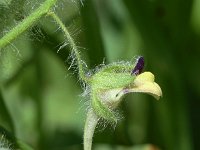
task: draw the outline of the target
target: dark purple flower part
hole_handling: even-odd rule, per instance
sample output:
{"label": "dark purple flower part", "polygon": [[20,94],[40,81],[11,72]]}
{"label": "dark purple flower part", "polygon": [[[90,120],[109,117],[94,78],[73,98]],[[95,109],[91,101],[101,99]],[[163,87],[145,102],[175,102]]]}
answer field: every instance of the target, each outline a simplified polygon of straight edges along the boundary
{"label": "dark purple flower part", "polygon": [[144,57],[143,56],[139,56],[136,61],[136,64],[134,68],[131,73],[131,75],[139,75],[142,71],[144,67]]}

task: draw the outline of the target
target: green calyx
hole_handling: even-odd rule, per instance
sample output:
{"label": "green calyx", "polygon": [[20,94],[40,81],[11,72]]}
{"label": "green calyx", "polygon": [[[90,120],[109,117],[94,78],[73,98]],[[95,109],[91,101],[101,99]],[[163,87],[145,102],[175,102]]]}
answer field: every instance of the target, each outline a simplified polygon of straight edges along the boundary
{"label": "green calyx", "polygon": [[134,65],[129,62],[118,62],[120,63],[115,63],[107,65],[103,67],[91,77],[90,81],[91,85],[94,90],[99,89],[105,90],[106,89],[122,88],[129,85],[135,78],[135,76],[133,76],[132,77],[131,72],[134,67]]}
{"label": "green calyx", "polygon": [[134,67],[134,65],[129,62],[118,62],[120,63],[115,63],[108,65],[104,66],[100,69],[90,78],[91,96],[91,105],[94,111],[99,118],[102,118],[113,123],[117,123],[118,118],[116,112],[114,111],[115,109],[118,105],[122,98],[123,94],[121,94],[121,91],[125,88],[130,86],[133,82],[135,78],[135,75],[131,75],[131,72]]}
{"label": "green calyx", "polygon": [[94,93],[91,98],[92,98],[92,107],[97,116],[104,119],[109,121],[113,123],[117,123],[118,118],[117,117],[113,111],[112,109],[107,106],[106,105],[106,104],[102,102],[100,98],[99,98],[97,93]]}

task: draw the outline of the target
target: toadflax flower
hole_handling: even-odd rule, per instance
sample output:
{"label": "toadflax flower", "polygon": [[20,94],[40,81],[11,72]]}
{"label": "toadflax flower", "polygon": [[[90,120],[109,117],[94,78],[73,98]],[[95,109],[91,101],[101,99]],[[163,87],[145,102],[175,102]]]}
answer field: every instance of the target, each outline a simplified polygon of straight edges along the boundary
{"label": "toadflax flower", "polygon": [[121,62],[109,64],[104,66],[100,69],[91,77],[89,82],[90,92],[90,102],[91,102],[86,121],[84,136],[84,150],[90,150],[92,143],[92,139],[95,128],[99,120],[102,119],[106,120],[112,123],[117,123],[118,119],[118,115],[115,111],[117,107],[123,99],[124,95],[130,93],[134,93],[138,92],[141,93],[146,93],[151,95],[158,99],[162,96],[162,92],[160,87],[154,80],[154,75],[150,72],[142,72],[144,65],[144,58],[141,56],[139,56],[134,64],[130,62]]}

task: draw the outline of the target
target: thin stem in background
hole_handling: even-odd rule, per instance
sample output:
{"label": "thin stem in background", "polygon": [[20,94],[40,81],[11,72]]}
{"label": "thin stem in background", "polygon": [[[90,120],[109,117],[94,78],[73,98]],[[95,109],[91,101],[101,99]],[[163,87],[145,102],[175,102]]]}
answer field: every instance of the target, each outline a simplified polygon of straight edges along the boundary
{"label": "thin stem in background", "polygon": [[81,61],[81,56],[78,50],[78,47],[76,45],[74,40],[71,36],[68,30],[65,26],[64,24],[57,15],[53,12],[49,12],[48,15],[52,17],[60,27],[64,33],[64,34],[68,41],[72,50],[73,53],[74,51],[76,61],[77,61],[78,70],[79,78],[83,81],[87,83],[88,82],[88,78],[85,75],[85,73],[82,60]]}
{"label": "thin stem in background", "polygon": [[8,45],[9,44],[21,34],[29,28],[43,16],[48,13],[51,8],[57,1],[58,0],[46,0],[44,3],[31,14],[25,19],[15,27],[12,29],[4,36],[0,39],[0,49]]}

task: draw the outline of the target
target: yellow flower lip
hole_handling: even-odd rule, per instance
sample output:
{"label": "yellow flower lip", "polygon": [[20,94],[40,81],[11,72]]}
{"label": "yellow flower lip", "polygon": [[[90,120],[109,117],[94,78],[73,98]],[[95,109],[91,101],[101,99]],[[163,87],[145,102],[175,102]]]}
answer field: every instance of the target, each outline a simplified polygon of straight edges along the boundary
{"label": "yellow flower lip", "polygon": [[133,83],[133,84],[129,90],[129,92],[138,92],[145,93],[149,94],[153,96],[158,100],[162,95],[162,91],[159,85],[155,82],[154,81],[154,75],[150,72],[144,72],[137,76],[136,77]]}

